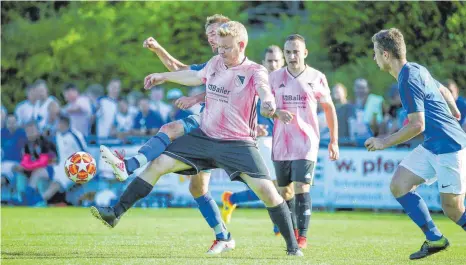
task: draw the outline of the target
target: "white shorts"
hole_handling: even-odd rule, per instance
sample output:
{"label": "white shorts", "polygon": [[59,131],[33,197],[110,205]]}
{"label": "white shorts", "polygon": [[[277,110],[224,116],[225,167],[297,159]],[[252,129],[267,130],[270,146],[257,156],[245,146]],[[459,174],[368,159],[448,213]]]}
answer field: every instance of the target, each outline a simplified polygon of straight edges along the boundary
{"label": "white shorts", "polygon": [[263,158],[267,168],[269,171],[271,180],[276,180],[276,174],[274,165],[272,159],[272,137],[258,137],[257,140],[259,151]]}
{"label": "white shorts", "polygon": [[438,180],[438,188],[441,193],[462,194],[466,193],[466,148],[456,152],[436,155],[427,150],[422,145],[418,145],[407,157],[405,157],[399,165],[404,167],[416,175],[422,178],[426,181],[425,184],[430,185]]}

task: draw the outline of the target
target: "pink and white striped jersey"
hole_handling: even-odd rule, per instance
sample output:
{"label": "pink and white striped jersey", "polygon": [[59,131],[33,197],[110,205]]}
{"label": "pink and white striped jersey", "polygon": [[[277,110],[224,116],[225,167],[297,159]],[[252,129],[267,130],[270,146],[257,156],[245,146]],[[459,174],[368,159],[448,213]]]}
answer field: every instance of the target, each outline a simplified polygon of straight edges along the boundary
{"label": "pink and white striped jersey", "polygon": [[276,99],[277,109],[281,109],[289,111],[294,114],[294,118],[289,124],[285,124],[276,118],[274,121],[272,155],[273,161],[299,160],[304,159],[312,161],[316,161],[320,138],[318,121],[317,116],[317,102],[331,102],[331,96],[325,75],[316,69],[306,66],[306,68],[301,74],[296,77],[292,76],[286,67],[282,68],[271,73],[269,77],[272,91]]}
{"label": "pink and white striped jersey", "polygon": [[218,55],[211,59],[203,69],[198,72],[198,76],[203,79],[206,86],[206,93],[205,108],[201,116],[201,121],[200,128],[208,136],[216,139],[229,140],[255,141],[256,137],[257,115],[256,109],[258,97],[257,89],[261,87],[269,87],[268,76],[267,70],[262,66],[246,58],[240,65],[230,68],[225,66],[221,57]]}

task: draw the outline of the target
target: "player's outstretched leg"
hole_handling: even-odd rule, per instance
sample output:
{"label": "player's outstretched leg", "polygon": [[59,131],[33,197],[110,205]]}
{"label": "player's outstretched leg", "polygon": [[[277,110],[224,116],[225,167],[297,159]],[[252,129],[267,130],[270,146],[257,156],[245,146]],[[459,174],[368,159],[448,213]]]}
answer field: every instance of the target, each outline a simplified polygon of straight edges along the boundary
{"label": "player's outstretched leg", "polygon": [[426,237],[426,240],[419,251],[410,255],[410,259],[418,259],[423,258],[447,248],[449,245],[448,241],[436,226],[432,219],[427,206],[425,202],[414,189],[425,181],[424,180],[402,166],[399,166],[392,180],[390,187],[392,193],[408,215],[424,233]]}
{"label": "player's outstretched leg", "polygon": [[294,235],[291,218],[288,206],[278,192],[270,180],[251,177],[245,174],[241,174],[242,178],[264,203],[269,213],[272,222],[278,226],[281,233],[286,242],[288,255],[297,256],[304,256],[297,244],[297,241]]}
{"label": "player's outstretched leg", "polygon": [[165,155],[162,155],[151,163],[140,176],[134,179],[128,186],[114,207],[91,207],[91,212],[95,217],[99,219],[107,226],[112,228],[116,225],[123,214],[128,210],[139,200],[147,196],[152,190],[154,186],[162,175],[173,172],[190,169],[191,167],[179,161]]}
{"label": "player's outstretched leg", "polygon": [[189,189],[196,202],[201,213],[208,224],[213,230],[216,238],[215,238],[214,242],[207,252],[207,254],[218,254],[232,250],[235,248],[235,242],[231,235],[227,230],[226,225],[222,222],[220,211],[218,206],[211,196],[208,188],[210,177],[210,172],[202,171],[191,178]]}
{"label": "player's outstretched leg", "polygon": [[[130,158],[125,159],[123,154],[117,152],[113,153],[110,149],[103,145],[100,146],[101,156],[105,162],[109,164],[112,168],[115,176],[118,180],[123,181],[127,179],[134,171],[152,161],[161,155],[172,141],[185,134],[186,120],[179,120],[163,125],[158,133],[150,139],[138,150],[138,154]],[[192,126],[188,128],[191,129]]]}

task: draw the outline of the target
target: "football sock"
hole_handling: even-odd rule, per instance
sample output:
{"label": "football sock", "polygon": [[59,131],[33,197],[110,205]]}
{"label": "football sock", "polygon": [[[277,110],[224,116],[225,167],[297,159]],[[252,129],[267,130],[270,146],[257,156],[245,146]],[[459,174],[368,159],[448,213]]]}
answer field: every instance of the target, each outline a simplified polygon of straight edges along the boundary
{"label": "football sock", "polygon": [[298,248],[297,241],[295,237],[292,225],[291,217],[289,213],[289,209],[286,203],[282,201],[282,203],[274,207],[268,207],[267,209],[270,217],[273,223],[277,225],[281,234],[285,240],[287,245],[287,250],[295,250]]}
{"label": "football sock", "polygon": [[171,141],[168,135],[162,132],[158,132],[158,133],[146,142],[138,151],[139,154],[125,161],[125,163],[128,173],[131,174],[138,168],[144,166],[148,162],[153,161],[163,153],[169,144],[171,144]]}
{"label": "football sock", "polygon": [[466,231],[466,211],[465,211],[458,221],[457,224],[461,227]]}
{"label": "football sock", "polygon": [[256,201],[260,200],[254,192],[250,189],[239,192],[236,192],[231,195],[229,200],[231,204],[236,204],[245,202]]}
{"label": "football sock", "polygon": [[417,192],[412,191],[398,198],[396,198],[410,218],[419,226],[426,236],[427,240],[434,241],[439,240],[443,235],[435,225],[432,219],[425,201],[421,198]]}
{"label": "football sock", "polygon": [[299,236],[306,237],[308,229],[312,211],[312,207],[311,198],[309,192],[308,192],[300,194],[296,194],[297,207],[296,208],[296,213],[298,224]]}
{"label": "football sock", "polygon": [[294,196],[293,198],[287,201],[286,202],[290,211],[293,227],[294,230],[298,228],[297,224],[296,211],[296,201]]}
{"label": "football sock", "polygon": [[198,205],[199,210],[211,228],[214,229],[214,233],[216,234],[216,239],[221,240],[226,240],[229,238],[227,230],[221,218],[220,210],[219,210],[218,206],[211,196],[209,192],[195,199]]}
{"label": "football sock", "polygon": [[114,207],[116,217],[119,217],[135,204],[140,199],[145,197],[152,191],[153,187],[151,184],[138,177],[130,183],[122,195],[117,203]]}

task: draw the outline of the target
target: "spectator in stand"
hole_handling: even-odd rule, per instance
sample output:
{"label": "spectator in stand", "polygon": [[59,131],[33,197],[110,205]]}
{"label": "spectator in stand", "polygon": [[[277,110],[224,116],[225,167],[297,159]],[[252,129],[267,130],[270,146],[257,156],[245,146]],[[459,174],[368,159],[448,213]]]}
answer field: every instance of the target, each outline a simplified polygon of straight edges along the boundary
{"label": "spectator in stand", "polygon": [[35,85],[32,84],[27,86],[26,90],[27,95],[27,99],[23,101],[20,102],[16,107],[14,113],[16,117],[18,124],[20,127],[24,127],[25,124],[28,123],[34,119],[34,107],[37,100],[37,96],[36,89]]}
{"label": "spectator in stand", "polygon": [[[1,174],[1,183],[3,188],[5,184],[10,184],[12,190],[16,192],[17,196],[15,196],[17,200],[20,200],[22,194],[25,190],[27,185],[27,181],[24,175],[16,174],[14,168],[19,166],[21,159],[21,150],[25,145],[27,141],[26,133],[22,128],[18,128],[16,118],[13,114],[7,116],[6,128],[1,128],[1,147],[2,151]],[[3,190],[2,194],[7,190]]]}
{"label": "spectator in stand", "polygon": [[50,132],[55,130],[52,125],[56,123],[58,115],[59,115],[60,105],[57,99],[53,96],[49,95],[47,84],[44,80],[37,80],[34,85],[36,90],[37,100],[34,105],[33,117],[37,124],[40,132],[45,136],[48,137]]}
{"label": "spectator in stand", "polygon": [[56,140],[58,156],[58,162],[54,167],[54,174],[52,179],[48,184],[46,189],[42,194],[42,199],[48,203],[55,195],[61,195],[60,200],[64,200],[65,192],[71,188],[74,184],[66,175],[63,165],[65,164],[66,159],[76,152],[81,151],[87,152],[87,146],[83,134],[79,131],[71,127],[72,119],[68,116],[63,114],[59,116],[58,133],[57,131]]}
{"label": "spectator in stand", "polygon": [[151,89],[150,96],[151,104],[150,106],[151,110],[155,111],[155,112],[159,113],[165,123],[166,123],[168,119],[168,115],[170,112],[172,108],[170,104],[168,104],[163,101],[164,95],[164,88],[155,86]]}
{"label": "spectator in stand", "polygon": [[135,118],[139,112],[139,108],[137,105],[140,99],[144,97],[144,95],[142,92],[138,91],[135,89],[132,90],[127,96],[128,110],[130,114],[133,118]]}
{"label": "spectator in stand", "polygon": [[0,122],[1,124],[1,128],[4,128],[6,125],[6,118],[8,114],[7,110],[3,105],[2,103],[1,108],[1,118]]}
{"label": "spectator in stand", "polygon": [[362,78],[360,78],[355,80],[354,85],[355,100],[356,114],[356,118],[350,121],[350,133],[352,137],[360,139],[363,138],[367,138],[373,135],[378,135],[378,126],[383,120],[383,97],[370,93],[370,89],[367,80]]}
{"label": "spectator in stand", "polygon": [[90,126],[90,134],[93,135],[97,135],[96,130],[97,132],[96,123],[96,113],[98,113],[98,100],[102,97],[104,96],[104,89],[102,85],[98,84],[93,84],[89,86],[88,87],[85,93],[85,94],[88,98],[90,102],[91,107]]}
{"label": "spectator in stand", "polygon": [[106,97],[102,97],[98,102],[99,110],[98,109],[97,120],[96,124],[97,126],[97,136],[100,138],[106,138],[110,136],[111,130],[113,126],[118,107],[117,106],[117,102],[121,89],[121,81],[118,79],[112,79],[109,83],[107,87],[107,91],[108,93]]}
{"label": "spectator in stand", "polygon": [[134,125],[132,134],[135,135],[144,136],[151,135],[155,135],[159,129],[164,123],[164,121],[159,113],[154,111],[150,109],[150,103],[148,98],[141,98],[139,104],[140,110],[134,121]]}
{"label": "spectator in stand", "polygon": [[466,98],[460,96],[458,87],[455,81],[448,79],[445,83],[445,85],[450,91],[455,99],[456,104],[461,114],[461,118],[459,121],[462,126],[463,130],[465,130],[466,132]]}
{"label": "spectator in stand", "polygon": [[193,114],[191,111],[187,110],[179,109],[175,103],[177,99],[183,97],[183,92],[179,89],[175,88],[170,90],[167,93],[167,100],[169,100],[172,104],[172,108],[170,112],[169,113],[167,123],[174,121],[183,119]]}
{"label": "spectator in stand", "polygon": [[350,132],[350,128],[349,123],[350,119],[355,119],[355,106],[349,103],[347,97],[347,89],[342,83],[337,83],[332,89],[332,95],[333,101],[335,105],[338,119],[338,130],[339,140],[342,144],[349,143],[351,137]]}
{"label": "spectator in stand", "polygon": [[71,121],[71,128],[72,128],[82,133],[85,138],[89,135],[90,126],[90,122],[92,110],[91,104],[89,98],[80,95],[78,88],[73,83],[67,83],[64,87],[64,98],[68,104],[63,108],[63,112],[68,115]]}
{"label": "spectator in stand", "polygon": [[26,133],[28,140],[23,148],[21,161],[19,166],[15,167],[16,172],[24,173],[29,179],[29,184],[28,191],[26,191],[27,200],[29,204],[35,204],[43,201],[41,194],[44,193],[50,180],[53,176],[53,169],[52,164],[55,163],[57,156],[56,146],[50,141],[40,134],[37,124],[33,121],[25,125]]}
{"label": "spectator in stand", "polygon": [[120,138],[122,141],[127,136],[131,134],[131,130],[133,129],[134,125],[134,121],[135,117],[133,117],[129,111],[129,105],[127,100],[123,98],[121,98],[118,102],[118,112],[117,112],[113,128],[112,129],[112,136],[115,137]]}

